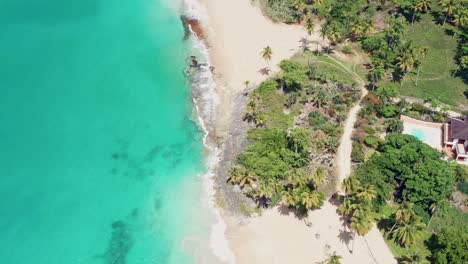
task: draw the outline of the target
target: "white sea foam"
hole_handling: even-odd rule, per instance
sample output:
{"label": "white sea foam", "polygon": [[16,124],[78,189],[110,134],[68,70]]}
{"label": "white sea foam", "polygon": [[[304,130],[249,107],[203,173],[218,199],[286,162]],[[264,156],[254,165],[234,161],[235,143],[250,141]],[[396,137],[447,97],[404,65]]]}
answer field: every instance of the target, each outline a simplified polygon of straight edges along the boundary
{"label": "white sea foam", "polygon": [[[209,134],[213,132],[210,128],[214,127],[216,119],[216,111],[219,104],[219,98],[216,91],[216,83],[210,68],[211,65],[209,57],[209,51],[204,42],[196,38],[192,31],[192,36],[191,40],[193,44],[197,59],[202,64],[199,68],[191,77],[193,98],[195,107],[198,114],[198,122],[201,128],[204,132],[203,143],[208,152],[206,159],[208,170],[202,177],[205,191],[201,201],[210,208],[214,215],[216,221],[211,229],[210,240],[210,247],[214,255],[218,257],[223,263],[235,264],[235,257],[229,246],[228,242],[225,236],[226,226],[221,214],[214,201],[215,190],[213,178],[215,175],[215,170],[220,158],[220,150],[215,146],[209,142]],[[182,4],[182,12],[183,14],[196,19],[203,25],[207,25],[209,19],[205,9],[198,0],[185,0]]]}

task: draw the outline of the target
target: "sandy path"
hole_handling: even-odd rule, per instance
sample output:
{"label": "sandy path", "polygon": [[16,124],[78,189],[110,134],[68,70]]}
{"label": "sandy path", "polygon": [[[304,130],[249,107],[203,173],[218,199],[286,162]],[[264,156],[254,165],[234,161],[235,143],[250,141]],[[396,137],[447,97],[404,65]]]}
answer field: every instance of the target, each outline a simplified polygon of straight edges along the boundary
{"label": "sandy path", "polygon": [[[275,208],[267,211],[260,217],[245,219],[237,219],[225,217],[227,224],[226,236],[239,264],[284,263],[300,264],[322,261],[334,251],[343,257],[342,263],[354,263],[359,264],[376,263],[371,252],[379,259],[378,263],[390,264],[396,263],[376,227],[365,237],[370,245],[370,251],[363,236],[356,237],[353,254],[348,250],[353,244],[345,238],[350,236],[343,228],[336,206],[326,202],[323,208],[310,213],[309,218],[313,226],[308,228],[303,221],[291,215],[283,215]],[[217,117],[218,126],[216,130],[219,136],[226,131],[226,124],[230,121],[231,96],[243,90],[243,81],[248,80],[253,84],[257,84],[269,76],[260,75],[259,70],[267,65],[259,53],[267,45],[271,46],[274,53],[271,63],[273,71],[277,70],[275,65],[282,59],[292,56],[301,46],[300,40],[307,35],[302,27],[272,23],[262,15],[259,9],[251,5],[250,0],[201,0],[209,14],[208,40],[211,45],[210,52],[212,62],[215,67],[215,71],[221,103],[220,111]],[[347,176],[350,172],[350,139],[354,121],[359,108],[354,106],[346,123],[346,127],[343,146],[349,146],[340,148],[343,171],[340,175]],[[316,31],[308,40],[323,42]],[[338,63],[348,73],[355,76],[353,72]]]}
{"label": "sandy path", "polygon": [[[341,192],[341,182],[347,177],[351,174],[351,163],[352,141],[352,134],[359,110],[361,109],[360,100],[356,105],[351,108],[349,112],[346,120],[344,126],[343,134],[340,141],[340,145],[338,149],[336,158],[337,172],[337,190]],[[331,57],[328,57],[341,66],[341,69],[346,71],[352,75],[360,88],[362,93],[361,95],[361,99],[367,94],[367,90],[365,88],[365,81],[359,76],[340,62],[336,60]]]}

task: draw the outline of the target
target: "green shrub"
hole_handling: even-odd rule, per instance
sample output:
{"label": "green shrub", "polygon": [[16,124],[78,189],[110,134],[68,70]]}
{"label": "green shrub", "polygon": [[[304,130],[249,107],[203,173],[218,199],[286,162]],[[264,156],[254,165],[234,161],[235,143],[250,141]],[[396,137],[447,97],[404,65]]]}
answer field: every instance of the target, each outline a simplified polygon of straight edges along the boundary
{"label": "green shrub", "polygon": [[377,137],[373,136],[368,136],[365,138],[365,142],[369,147],[376,148],[378,145],[379,139]]}
{"label": "green shrub", "polygon": [[395,105],[385,105],[380,109],[379,114],[386,118],[394,117],[397,113],[398,111],[398,107]]}
{"label": "green shrub", "polygon": [[409,117],[416,119],[420,119],[421,117],[420,113],[415,111],[411,111],[404,113]]}
{"label": "green shrub", "polygon": [[309,125],[313,127],[316,127],[321,129],[325,123],[326,124],[328,122],[327,118],[321,113],[318,111],[314,111],[310,113],[309,113],[308,117]]}
{"label": "green shrub", "polygon": [[298,62],[290,60],[283,60],[279,63],[279,67],[285,72],[289,72],[298,71],[306,72],[308,70],[306,66]]}
{"label": "green shrub", "polygon": [[366,126],[364,130],[368,135],[373,135],[375,134],[375,130],[374,129],[372,126]]}
{"label": "green shrub", "polygon": [[296,18],[294,10],[291,7],[294,1],[295,0],[262,0],[260,1],[263,11],[264,9],[265,14],[273,20],[279,22],[291,23],[295,22]]}
{"label": "green shrub", "polygon": [[361,145],[359,142],[353,141],[352,146],[351,160],[354,162],[359,163],[364,162],[365,158],[365,155]]}
{"label": "green shrub", "polygon": [[468,182],[462,182],[464,183],[459,183],[458,186],[457,186],[460,191],[465,194],[468,195]]}
{"label": "green shrub", "polygon": [[430,109],[425,106],[421,104],[415,103],[414,102],[411,106],[411,110],[414,111],[419,112],[421,114],[426,114],[428,113]]}
{"label": "green shrub", "polygon": [[282,80],[284,84],[284,90],[287,92],[293,92],[301,90],[308,79],[306,73],[300,70],[294,70],[296,71],[285,72],[282,77]]}
{"label": "green shrub", "polygon": [[352,54],[352,47],[350,45],[346,45],[342,48],[342,52],[346,54]]}
{"label": "green shrub", "polygon": [[269,79],[260,84],[259,86],[255,91],[255,93],[257,93],[261,96],[263,97],[263,95],[268,94],[277,90],[278,88],[278,84],[276,81]]}

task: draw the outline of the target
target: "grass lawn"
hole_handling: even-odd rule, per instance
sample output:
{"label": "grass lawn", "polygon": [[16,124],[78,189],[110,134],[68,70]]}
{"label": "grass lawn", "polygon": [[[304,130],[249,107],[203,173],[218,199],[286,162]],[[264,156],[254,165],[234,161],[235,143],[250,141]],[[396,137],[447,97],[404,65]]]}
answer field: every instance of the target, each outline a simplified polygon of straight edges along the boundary
{"label": "grass lawn", "polygon": [[323,74],[329,77],[326,79],[328,79],[341,83],[349,85],[355,84],[352,74],[351,76],[347,71],[343,70],[341,65],[336,64],[336,62],[326,56],[317,56],[312,52],[308,51],[310,52],[298,53],[292,57],[292,60],[297,61],[305,65],[309,64],[314,66],[316,71],[317,75]]}
{"label": "grass lawn", "polygon": [[[468,106],[468,100],[463,93],[468,87],[460,78],[452,78],[453,72],[457,67],[455,63],[454,58],[457,46],[457,39],[445,33],[444,31],[453,27],[448,24],[443,27],[432,22],[432,16],[427,14],[422,17],[421,21],[409,26],[407,37],[412,40],[415,46],[425,46],[429,48],[429,52],[422,64],[418,84],[418,86],[415,85],[417,68],[408,74],[401,90],[402,95],[412,96],[425,99],[429,97],[436,98],[442,102],[454,106]],[[392,84],[398,86],[400,84]]]}

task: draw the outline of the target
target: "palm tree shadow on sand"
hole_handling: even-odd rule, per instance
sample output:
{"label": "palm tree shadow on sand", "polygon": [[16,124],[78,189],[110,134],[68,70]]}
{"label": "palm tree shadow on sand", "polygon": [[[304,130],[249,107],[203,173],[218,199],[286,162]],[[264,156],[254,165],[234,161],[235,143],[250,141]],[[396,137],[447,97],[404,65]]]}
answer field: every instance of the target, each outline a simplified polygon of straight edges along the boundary
{"label": "palm tree shadow on sand", "polygon": [[271,71],[269,67],[263,67],[265,68],[261,68],[259,71],[260,74],[266,76],[268,76],[269,75]]}

